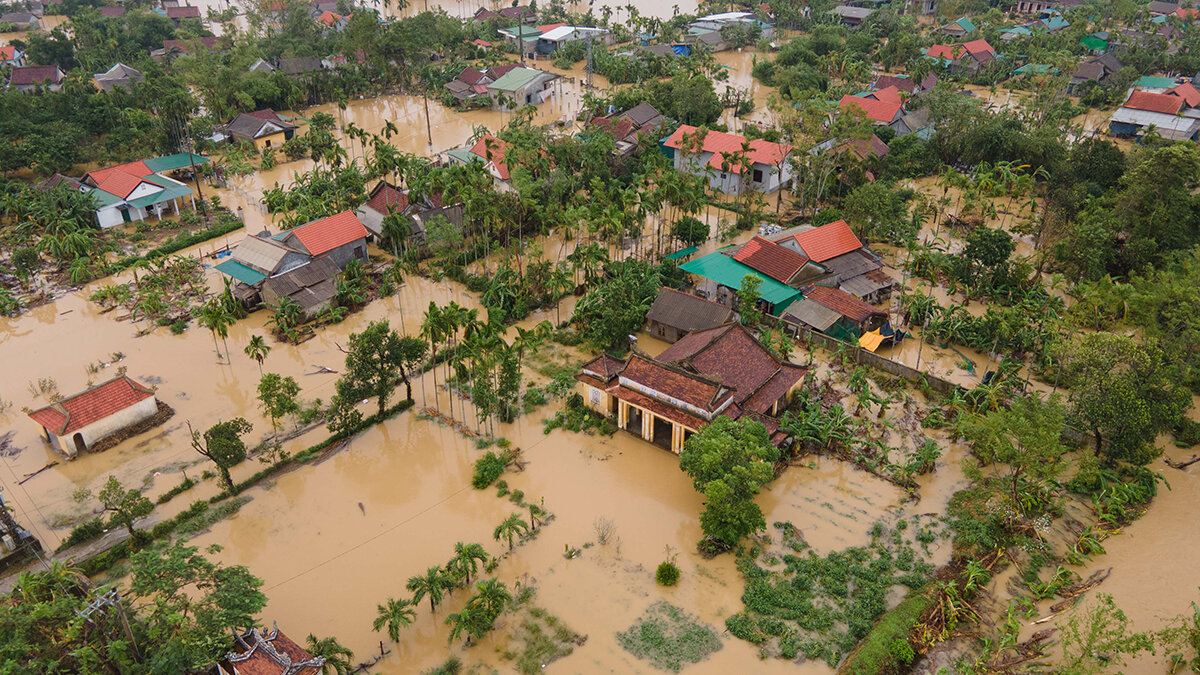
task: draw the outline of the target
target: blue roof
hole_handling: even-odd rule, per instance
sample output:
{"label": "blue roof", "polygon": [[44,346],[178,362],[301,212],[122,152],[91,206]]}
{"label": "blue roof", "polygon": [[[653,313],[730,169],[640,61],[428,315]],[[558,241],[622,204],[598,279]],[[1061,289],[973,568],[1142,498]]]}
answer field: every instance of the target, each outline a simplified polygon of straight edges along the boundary
{"label": "blue roof", "polygon": [[267,276],[235,260],[230,259],[215,265],[216,269],[238,281],[252,286],[264,280]]}

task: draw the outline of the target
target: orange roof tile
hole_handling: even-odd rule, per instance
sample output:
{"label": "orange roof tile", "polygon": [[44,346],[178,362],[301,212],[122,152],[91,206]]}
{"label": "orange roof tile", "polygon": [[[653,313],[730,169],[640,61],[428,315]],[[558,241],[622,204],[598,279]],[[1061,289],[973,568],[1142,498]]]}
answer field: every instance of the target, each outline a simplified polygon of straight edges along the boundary
{"label": "orange roof tile", "polygon": [[1185,104],[1185,99],[1179,96],[1141,91],[1133,91],[1123,107],[1127,108],[1169,114],[1177,114]]}
{"label": "orange roof tile", "polygon": [[809,260],[805,256],[760,236],[755,236],[736,253],[732,257],[736,260],[782,283],[787,284]]}
{"label": "orange roof tile", "polygon": [[71,433],[134,405],[154,395],[152,390],[126,376],[122,375],[97,386],[41,409],[31,412],[29,416],[45,428],[59,436]]}
{"label": "orange roof tile", "polygon": [[867,118],[880,123],[889,124],[893,122],[902,109],[902,104],[898,102],[881,101],[849,95],[844,95],[838,106],[844,111],[854,108],[861,110]]}
{"label": "orange roof tile", "polygon": [[[726,159],[723,155],[739,153],[748,146],[747,159],[753,163],[777,166],[785,159],[792,149],[789,145],[769,142],[761,139],[750,140],[747,146],[745,136],[709,130],[703,138],[701,148],[703,152],[713,153],[713,157],[709,159],[709,165],[715,168],[740,173],[741,167],[733,163],[732,158]],[[690,138],[699,131],[696,126],[682,125],[664,142],[665,146],[677,149],[683,149],[685,136]]]}
{"label": "orange roof tile", "polygon": [[1166,94],[1177,96],[1183,99],[1188,107],[1195,107],[1200,105],[1200,92],[1191,83],[1183,83],[1165,92]]}
{"label": "orange roof tile", "polygon": [[353,213],[348,210],[329,217],[312,222],[292,230],[287,238],[295,237],[312,256],[318,256],[344,245],[368,236],[367,230]]}
{"label": "orange roof tile", "polygon": [[925,51],[926,56],[951,60],[957,59],[959,46],[935,44]]}
{"label": "orange roof tile", "polygon": [[480,138],[472,148],[470,152],[493,164],[502,180],[510,180],[510,173],[505,160],[505,156],[507,147],[504,141],[490,134],[486,134]]}
{"label": "orange roof tile", "polygon": [[985,53],[995,54],[994,48],[984,39],[979,39],[963,43],[962,48],[969,54],[974,55],[987,52]]}
{"label": "orange roof tile", "polygon": [[820,263],[862,248],[861,243],[844,220],[839,220],[796,234],[792,237],[811,260]]}
{"label": "orange roof tile", "polygon": [[901,103],[900,91],[895,85],[869,92],[868,97],[879,101],[891,103]]}
{"label": "orange roof tile", "polygon": [[409,201],[406,194],[398,190],[385,181],[381,181],[376,187],[366,203],[368,207],[381,214],[387,214],[393,212],[401,212],[408,207]]}

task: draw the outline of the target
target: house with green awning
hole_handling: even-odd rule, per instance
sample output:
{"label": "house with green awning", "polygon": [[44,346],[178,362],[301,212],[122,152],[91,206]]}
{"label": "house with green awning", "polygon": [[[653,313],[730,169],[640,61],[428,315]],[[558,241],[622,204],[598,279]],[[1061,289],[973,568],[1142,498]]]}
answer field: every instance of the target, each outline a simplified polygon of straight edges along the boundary
{"label": "house with green awning", "polygon": [[194,192],[192,187],[166,174],[190,169],[208,162],[208,158],[188,153],[177,154],[131,162],[90,172],[77,182],[79,190],[92,196],[95,205],[97,222],[103,229],[122,224],[170,215],[178,215],[184,206],[195,209]]}
{"label": "house with green awning", "polygon": [[738,299],[737,293],[741,288],[743,278],[748,275],[758,277],[761,281],[759,288],[759,303],[767,313],[777,316],[793,302],[802,296],[801,291],[778,280],[772,276],[726,254],[731,247],[723,249],[680,265],[680,269],[708,281],[708,284],[698,284],[697,288],[710,287],[704,289],[707,297],[729,307],[735,307]]}

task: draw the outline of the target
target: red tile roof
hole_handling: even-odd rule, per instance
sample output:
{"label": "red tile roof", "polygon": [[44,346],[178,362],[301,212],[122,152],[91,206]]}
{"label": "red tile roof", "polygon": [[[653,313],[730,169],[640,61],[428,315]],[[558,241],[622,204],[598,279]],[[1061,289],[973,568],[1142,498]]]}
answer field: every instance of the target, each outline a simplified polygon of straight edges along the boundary
{"label": "red tile roof", "polygon": [[15,67],[11,70],[10,85],[34,85],[48,82],[56,84],[61,82],[63,78],[61,71],[57,66],[52,65],[48,66],[37,66]]}
{"label": "red tile roof", "polygon": [[984,38],[971,41],[962,44],[962,46],[967,53],[973,56],[985,53],[995,55],[995,50]]}
{"label": "red tile roof", "polygon": [[633,130],[633,122],[626,118],[596,117],[591,120],[591,124],[598,128],[605,130],[616,140],[624,140]]}
{"label": "red tile roof", "polygon": [[329,217],[312,222],[292,230],[285,239],[295,237],[312,256],[318,256],[337,248],[368,236],[368,232],[352,211],[347,210]]}
{"label": "red tile roof", "polygon": [[731,395],[727,388],[701,375],[687,374],[679,372],[640,354],[634,354],[630,359],[621,373],[622,377],[705,410],[714,410]]}
{"label": "red tile roof", "polygon": [[853,152],[861,159],[865,159],[869,156],[882,157],[887,155],[890,151],[889,146],[876,136],[872,135],[869,139],[848,139],[838,146],[838,150],[848,150]]}
{"label": "red tile roof", "polygon": [[249,634],[238,637],[234,650],[226,655],[226,659],[237,671],[240,675],[317,675],[322,672],[325,659],[318,657],[314,657],[276,628],[272,631],[254,630]]}
{"label": "red tile roof", "polygon": [[471,67],[466,67],[455,77],[469,85],[474,85],[479,84],[481,80],[485,78],[485,73]]}
{"label": "red tile roof", "polygon": [[179,7],[171,7],[166,9],[168,18],[174,19],[195,18],[200,19],[201,15],[199,7],[193,6],[183,6]]}
{"label": "red tile roof", "polygon": [[828,308],[857,323],[861,322],[874,315],[882,315],[886,313],[842,290],[820,286],[813,286],[805,291],[805,298],[810,299]]}
{"label": "red tile roof", "polygon": [[889,86],[882,89],[876,90],[869,93],[867,97],[880,101],[890,103],[901,103],[901,99],[899,93],[900,90],[894,86]]}
{"label": "red tile roof", "polygon": [[245,114],[255,118],[270,121],[283,121],[273,109],[267,108]]}
{"label": "red tile roof", "polygon": [[911,94],[916,90],[916,84],[911,78],[888,75],[881,75],[874,84],[875,89],[884,89],[893,87]]}
{"label": "red tile roof", "polygon": [[71,433],[154,396],[153,390],[123,375],[41,409],[32,412],[28,415],[46,429],[59,436]]}
{"label": "red tile roof", "polygon": [[472,43],[481,47],[490,48],[494,46],[492,43],[485,41],[481,39],[475,39]]}
{"label": "red tile roof", "polygon": [[1185,100],[1179,96],[1141,91],[1133,91],[1123,107],[1127,108],[1169,114],[1178,114],[1185,104]]}
{"label": "red tile roof", "polygon": [[553,23],[544,25],[536,26],[536,30],[537,30],[539,34],[547,32],[556,28],[562,27],[568,25],[564,23]]}
{"label": "red tile roof", "polygon": [[[685,364],[695,371],[735,389],[735,402],[754,412],[764,412],[803,376],[804,370],[798,367],[782,369],[782,363],[769,353],[747,329],[736,323],[690,333],[660,353],[656,359],[661,362]],[[764,394],[753,404],[747,403],[761,392]]]}
{"label": "red tile roof", "polygon": [[[708,164],[720,170],[726,170],[736,173],[741,173],[741,167],[733,164],[732,157],[726,160],[725,155],[733,155],[742,151],[747,145],[745,136],[709,130],[703,138],[701,148],[703,152],[714,153]],[[760,139],[756,139],[748,142],[747,159],[753,163],[777,166],[785,159],[792,149],[789,145],[773,143]],[[691,137],[698,132],[698,128],[690,125],[681,125],[663,144],[668,147],[681,150],[684,145],[686,135],[689,144],[693,143]]]}
{"label": "red tile roof", "polygon": [[877,101],[877,100],[849,95],[844,95],[839,104],[839,108],[845,111],[855,107],[862,111],[868,119],[886,124],[893,122],[902,110],[902,104],[898,102]]}
{"label": "red tile roof", "polygon": [[508,64],[504,65],[500,65],[491,67],[487,71],[488,76],[494,80],[498,80],[501,77],[519,66],[519,64]]}
{"label": "red tile roof", "polygon": [[812,261],[820,263],[861,248],[862,244],[854,234],[844,220],[838,220],[816,228],[795,234],[792,238],[797,242],[805,253]]}
{"label": "red tile roof", "polygon": [[809,260],[805,256],[760,236],[755,236],[731,257],[736,260],[786,285]]}
{"label": "red tile roof", "polygon": [[376,187],[366,203],[368,207],[381,214],[404,211],[409,203],[407,195],[382,180]]}
{"label": "red tile roof", "polygon": [[125,16],[125,8],[120,6],[114,7],[105,6],[98,8],[100,13],[104,16],[112,18]]}
{"label": "red tile roof", "polygon": [[937,58],[943,58],[949,60],[954,60],[958,58],[959,50],[959,46],[935,44],[925,51],[926,56]]}
{"label": "red tile roof", "polygon": [[9,45],[0,46],[0,58],[7,60],[15,59],[15,54],[16,50],[15,46]]}
{"label": "red tile roof", "polygon": [[1191,83],[1183,83],[1165,92],[1166,94],[1177,96],[1184,99],[1188,107],[1195,107],[1200,106],[1200,92]]}
{"label": "red tile roof", "polygon": [[480,138],[469,152],[482,158],[493,165],[502,180],[510,180],[509,168],[505,162],[505,158],[507,146],[504,141],[490,134],[486,134]]}
{"label": "red tile roof", "polygon": [[1200,9],[1196,8],[1180,8],[1173,13],[1183,19],[1195,19],[1200,17]]}
{"label": "red tile roof", "polygon": [[90,172],[87,177],[91,179],[98,188],[123,199],[128,197],[142,182],[159,187],[164,187],[149,177],[154,173],[140,160]]}
{"label": "red tile roof", "polygon": [[344,17],[331,11],[324,11],[317,19],[317,21],[327,26],[333,26]]}

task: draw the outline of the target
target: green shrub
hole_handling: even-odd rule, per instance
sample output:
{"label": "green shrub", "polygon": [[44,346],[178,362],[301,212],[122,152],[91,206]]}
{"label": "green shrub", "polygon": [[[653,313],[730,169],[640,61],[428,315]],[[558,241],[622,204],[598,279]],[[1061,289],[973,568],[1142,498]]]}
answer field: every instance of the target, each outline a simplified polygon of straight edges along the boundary
{"label": "green shrub", "polygon": [[657,568],[655,575],[656,580],[659,585],[666,586],[676,586],[680,577],[680,571],[677,565],[672,562],[668,561],[660,564]]}
{"label": "green shrub", "polygon": [[485,489],[498,479],[503,472],[508,462],[507,457],[489,451],[476,462],[472,484],[475,489]]}
{"label": "green shrub", "polygon": [[68,536],[56,550],[56,552],[60,552],[70,547],[96,539],[103,535],[105,531],[105,527],[104,522],[100,519],[96,518],[84,522],[74,528]]}
{"label": "green shrub", "polygon": [[186,329],[188,324],[186,319],[180,318],[170,324],[170,330],[172,334],[177,335],[182,334]]}
{"label": "green shrub", "polygon": [[172,488],[159,497],[156,503],[161,504],[165,503],[177,495],[189,489],[197,484],[197,482],[189,477],[185,477],[183,481],[178,485]]}

